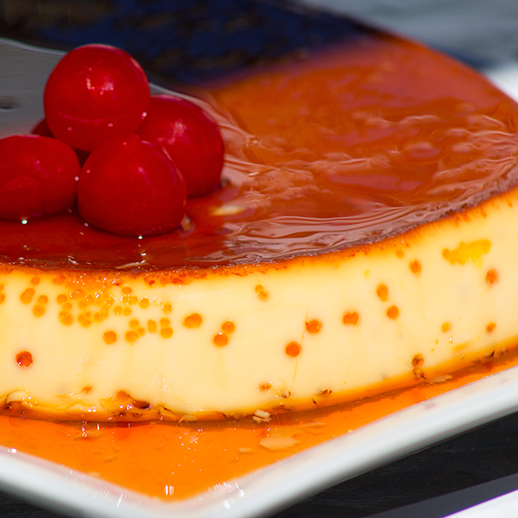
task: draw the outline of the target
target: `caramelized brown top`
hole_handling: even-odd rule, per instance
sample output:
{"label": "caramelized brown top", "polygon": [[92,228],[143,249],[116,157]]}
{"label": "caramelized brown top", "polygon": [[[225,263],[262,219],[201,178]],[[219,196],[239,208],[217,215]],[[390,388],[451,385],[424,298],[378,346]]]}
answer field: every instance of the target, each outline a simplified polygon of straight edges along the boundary
{"label": "caramelized brown top", "polygon": [[184,228],[165,235],[141,239],[116,236],[87,226],[76,213],[29,221],[26,225],[0,221],[0,255],[4,260],[49,267],[112,268],[125,265],[145,270],[235,264],[283,259],[300,254],[314,254],[384,238],[464,207],[508,188],[516,182],[518,106],[474,72],[449,59],[421,47],[389,36],[371,34],[351,44],[296,59],[210,89],[214,114],[222,126],[227,152],[223,186],[211,195],[189,201]]}

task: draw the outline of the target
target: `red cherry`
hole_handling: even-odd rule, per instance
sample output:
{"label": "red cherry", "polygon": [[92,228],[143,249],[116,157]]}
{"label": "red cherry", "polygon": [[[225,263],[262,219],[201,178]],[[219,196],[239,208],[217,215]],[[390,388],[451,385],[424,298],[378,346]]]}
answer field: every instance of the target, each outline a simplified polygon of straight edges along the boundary
{"label": "red cherry", "polygon": [[0,139],[0,218],[17,221],[52,213],[69,208],[74,204],[80,167],[78,159],[73,149],[65,143],[53,138],[34,135],[15,135]]}
{"label": "red cherry", "polygon": [[162,147],[177,166],[184,177],[186,184],[188,197],[194,197],[207,194],[219,186],[224,157],[224,148],[222,138],[217,125],[202,109],[191,102],[173,95],[157,95],[151,97],[151,101],[144,121],[138,132],[144,140],[155,143]]}
{"label": "red cherry", "polygon": [[174,229],[179,226],[185,213],[186,193],[184,180],[176,168],[160,149],[154,145],[144,141],[135,134],[126,137],[113,139],[96,148],[90,155],[83,167],[78,186],[78,208],[83,218],[89,223],[100,228],[117,234],[133,236],[160,234]]}
{"label": "red cherry", "polygon": [[94,44],[76,48],[64,56],[58,63],[50,75],[44,91],[44,108],[48,125],[53,135],[75,148],[89,151],[108,138],[124,135],[135,132],[142,122],[143,115],[149,103],[150,93],[146,75],[138,63],[125,51],[110,46]]}
{"label": "red cherry", "polygon": [[[45,118],[38,122],[36,126],[32,129],[31,134],[54,138],[54,136],[50,130],[47,123]],[[90,152],[82,150],[78,149],[74,149],[79,160],[81,167],[85,162],[88,157],[89,153]]]}

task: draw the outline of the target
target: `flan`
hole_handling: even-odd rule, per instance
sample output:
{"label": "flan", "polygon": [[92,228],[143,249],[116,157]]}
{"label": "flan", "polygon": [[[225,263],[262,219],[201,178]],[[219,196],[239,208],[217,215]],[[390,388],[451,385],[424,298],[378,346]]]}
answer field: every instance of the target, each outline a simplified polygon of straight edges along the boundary
{"label": "flan", "polygon": [[518,283],[515,259],[518,255],[518,105],[469,68],[417,44],[372,31],[344,44],[311,52],[213,84],[191,98],[218,120],[227,148],[221,187],[211,194],[190,200],[181,229],[158,236],[139,238],[112,235],[86,224],[75,211],[22,223],[0,222],[0,401],[2,412],[67,419],[93,420],[172,419],[177,421],[254,415],[257,421],[268,420],[271,413],[328,405],[424,380],[437,384],[454,369],[501,353],[518,343],[518,324],[513,309]]}

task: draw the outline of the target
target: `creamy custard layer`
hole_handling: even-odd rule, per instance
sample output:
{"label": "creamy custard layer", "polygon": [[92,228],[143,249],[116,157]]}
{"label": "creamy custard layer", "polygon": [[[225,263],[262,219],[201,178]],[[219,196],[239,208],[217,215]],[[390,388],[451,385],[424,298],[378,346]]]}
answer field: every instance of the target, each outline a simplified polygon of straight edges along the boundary
{"label": "creamy custard layer", "polygon": [[435,382],[452,367],[502,351],[518,337],[513,307],[518,285],[515,259],[518,255],[518,188],[481,205],[387,241],[320,256],[300,258],[278,264],[247,266],[192,273],[185,271],[163,273],[61,272],[4,267],[0,279],[3,286],[0,327],[4,330],[0,355],[0,389],[4,408],[59,412],[61,416],[102,418],[161,415],[173,419],[255,414],[263,418],[266,412],[328,404],[359,395],[364,391],[404,383],[423,377]]}

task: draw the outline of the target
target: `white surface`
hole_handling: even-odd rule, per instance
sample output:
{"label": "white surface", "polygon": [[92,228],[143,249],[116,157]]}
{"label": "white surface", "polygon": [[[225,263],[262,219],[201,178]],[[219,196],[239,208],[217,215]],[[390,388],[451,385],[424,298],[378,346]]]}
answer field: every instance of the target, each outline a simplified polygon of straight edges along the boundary
{"label": "white surface", "polygon": [[518,101],[518,63],[510,63],[510,64],[487,70],[486,74],[492,82],[508,95]]}
{"label": "white surface", "polygon": [[[189,518],[214,517],[243,518],[269,513],[321,490],[328,486],[359,474],[433,443],[512,412],[518,409],[518,368],[513,368],[391,415],[362,428],[219,487],[211,491],[181,502],[167,503],[147,497],[70,469],[11,450],[0,448],[0,488],[60,512],[77,516],[104,518],[156,518],[170,516]],[[44,78],[57,58],[58,53],[35,50],[0,40],[0,96],[20,96],[24,89],[5,91],[4,85],[17,74],[23,82],[25,69]],[[486,516],[518,516],[518,501],[515,492],[499,498],[456,515],[461,518]],[[518,98],[518,70],[501,69],[490,72],[490,77]],[[20,105],[21,112],[30,115],[30,120],[38,120],[39,101],[29,95],[27,102]],[[2,111],[2,117],[7,116],[20,120],[20,110]]]}
{"label": "white surface", "polygon": [[518,490],[467,509],[451,515],[450,518],[486,518],[490,517],[495,518],[516,518],[518,515]]}
{"label": "white surface", "polygon": [[518,42],[518,1],[512,0],[439,0],[296,0],[302,4],[340,14],[350,15],[379,27],[419,40],[439,49],[446,50],[480,63],[506,62],[517,58]]}

